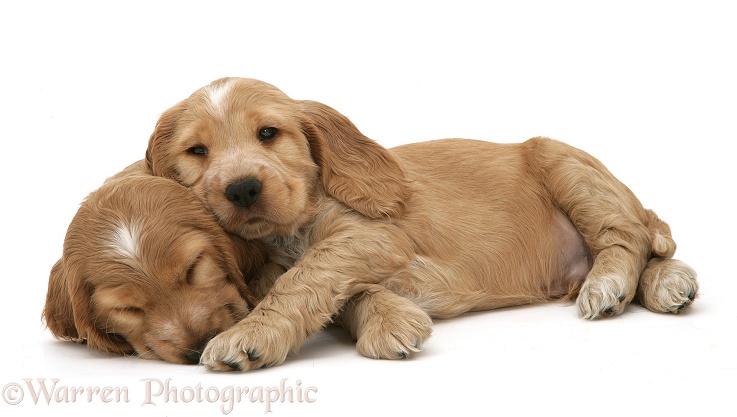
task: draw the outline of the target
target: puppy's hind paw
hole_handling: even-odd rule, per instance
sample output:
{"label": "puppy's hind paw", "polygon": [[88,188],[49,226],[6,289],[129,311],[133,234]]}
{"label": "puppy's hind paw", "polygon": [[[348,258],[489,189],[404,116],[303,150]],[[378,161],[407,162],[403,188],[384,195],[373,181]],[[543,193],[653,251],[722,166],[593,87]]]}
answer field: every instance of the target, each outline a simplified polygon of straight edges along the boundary
{"label": "puppy's hind paw", "polygon": [[632,299],[634,294],[629,294],[625,287],[625,280],[617,276],[602,276],[604,277],[589,278],[585,281],[580,291],[576,301],[581,317],[585,319],[593,320],[607,317],[621,313],[627,305]]}
{"label": "puppy's hind paw", "polygon": [[638,299],[643,306],[652,311],[656,312],[678,314],[691,304],[695,298],[699,288],[695,271],[685,263],[676,259],[653,258],[648,264],[641,276],[638,291]]}

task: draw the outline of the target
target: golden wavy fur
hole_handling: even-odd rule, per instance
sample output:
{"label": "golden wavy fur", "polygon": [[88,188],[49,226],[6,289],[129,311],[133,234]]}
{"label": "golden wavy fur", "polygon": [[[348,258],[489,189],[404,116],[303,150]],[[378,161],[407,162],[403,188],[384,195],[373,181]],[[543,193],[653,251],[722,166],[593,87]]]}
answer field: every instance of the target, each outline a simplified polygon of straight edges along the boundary
{"label": "golden wavy fur", "polygon": [[323,103],[293,100],[273,86],[256,80],[225,78],[204,87],[162,114],[150,139],[146,160],[153,174],[171,178],[192,189],[217,217],[226,231],[248,239],[260,239],[278,247],[294,264],[275,281],[249,316],[208,343],[201,361],[214,370],[247,369],[279,364],[308,337],[340,313],[339,321],[351,331],[362,354],[379,358],[403,358],[416,351],[430,334],[431,317],[451,317],[468,311],[575,298],[581,317],[595,319],[620,313],[635,297],[652,311],[677,313],[692,302],[698,289],[694,270],[674,258],[675,245],[667,225],[648,209],[596,159],[582,151],[555,140],[538,137],[517,145],[460,139],[438,140],[386,149],[362,134],[346,117]]}
{"label": "golden wavy fur", "polygon": [[246,316],[253,299],[245,283],[242,271],[250,271],[265,263],[262,245],[227,235],[194,194],[175,182],[148,174],[144,162],[138,162],[110,179],[84,200],[68,229],[61,259],[52,267],[43,317],[55,337],[87,343],[91,348],[118,354],[138,354],[141,358],[158,359],[179,363],[198,363],[205,343],[217,333],[228,328]]}

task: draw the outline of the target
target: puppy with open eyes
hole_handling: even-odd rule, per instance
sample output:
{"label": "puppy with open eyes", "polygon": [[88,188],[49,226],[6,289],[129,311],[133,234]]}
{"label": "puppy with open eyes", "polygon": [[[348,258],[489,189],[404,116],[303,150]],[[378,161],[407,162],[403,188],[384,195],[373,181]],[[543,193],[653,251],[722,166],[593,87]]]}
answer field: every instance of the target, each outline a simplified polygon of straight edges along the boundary
{"label": "puppy with open eyes", "polygon": [[151,176],[142,160],[107,181],[84,200],[69,227],[65,238],[62,258],[52,267],[43,317],[55,337],[87,343],[92,349],[119,354],[134,354],[147,359],[160,359],[176,363],[198,363],[206,342],[245,317],[254,301],[244,280],[243,270],[248,274],[266,265],[268,253],[264,245],[228,235],[217,224],[216,220],[194,194],[173,180]]}
{"label": "puppy with open eyes", "polygon": [[367,357],[400,358],[415,352],[430,334],[431,317],[450,317],[470,311],[574,298],[582,318],[597,319],[621,313],[634,298],[654,312],[678,313],[692,302],[698,290],[695,271],[673,257],[676,247],[667,224],[649,210],[595,158],[578,149],[550,139],[535,138],[519,144],[501,144],[461,139],[436,140],[386,149],[363,135],[345,116],[319,102],[293,100],[270,84],[250,79],[226,78],[210,83],[162,114],[150,139],[146,160],[153,174],[173,179],[193,190],[217,217],[219,224],[229,232],[247,239],[260,239],[280,249],[293,266],[279,278],[251,314],[207,343],[201,362],[215,370],[250,369],[283,363],[288,353],[341,312],[340,320],[357,339],[357,349]]}

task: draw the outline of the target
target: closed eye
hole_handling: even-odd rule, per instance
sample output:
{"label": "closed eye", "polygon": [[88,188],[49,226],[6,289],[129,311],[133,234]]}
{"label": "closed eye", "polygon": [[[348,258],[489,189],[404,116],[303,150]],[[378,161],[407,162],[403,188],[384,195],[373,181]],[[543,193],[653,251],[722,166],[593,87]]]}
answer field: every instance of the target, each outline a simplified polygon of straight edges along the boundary
{"label": "closed eye", "polygon": [[117,307],[116,306],[115,311],[119,313],[124,313],[138,315],[144,315],[145,313],[143,309],[136,307],[132,307],[128,306],[126,307]]}
{"label": "closed eye", "polygon": [[191,262],[185,276],[185,282],[190,285],[194,284],[196,268],[199,260],[199,256],[198,256]]}
{"label": "closed eye", "polygon": [[193,285],[203,287],[208,287],[212,286],[219,287],[225,283],[229,284],[230,282],[227,275],[219,265],[221,264],[206,254],[200,254],[191,261],[184,277],[184,282],[188,285]]}
{"label": "closed eye", "polygon": [[122,334],[113,332],[106,332],[107,337],[111,340],[117,343],[122,343],[129,344],[126,337]]}

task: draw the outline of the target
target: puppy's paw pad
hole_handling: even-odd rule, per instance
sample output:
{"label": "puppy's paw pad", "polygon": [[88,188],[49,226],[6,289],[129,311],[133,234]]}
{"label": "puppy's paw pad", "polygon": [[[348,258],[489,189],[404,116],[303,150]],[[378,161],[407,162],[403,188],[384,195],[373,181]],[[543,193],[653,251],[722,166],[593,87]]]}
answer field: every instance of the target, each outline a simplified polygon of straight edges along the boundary
{"label": "puppy's paw pad", "polygon": [[604,318],[621,313],[634,296],[625,289],[625,281],[622,277],[616,276],[606,276],[593,279],[587,279],[580,291],[576,301],[580,314],[582,318],[591,320]]}

